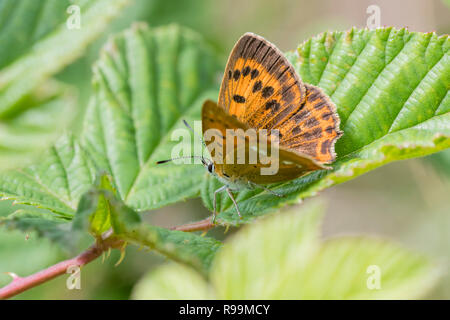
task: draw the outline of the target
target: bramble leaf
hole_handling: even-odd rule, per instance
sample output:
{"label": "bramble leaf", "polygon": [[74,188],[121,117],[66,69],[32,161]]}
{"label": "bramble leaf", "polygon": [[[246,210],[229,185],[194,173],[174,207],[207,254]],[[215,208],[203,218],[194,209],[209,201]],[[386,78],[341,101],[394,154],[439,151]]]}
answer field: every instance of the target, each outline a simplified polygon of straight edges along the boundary
{"label": "bramble leaf", "polygon": [[216,83],[214,78],[217,68],[213,54],[198,35],[188,30],[175,26],[150,29],[141,24],[137,24],[107,44],[94,68],[94,78],[95,96],[87,112],[82,139],[84,146],[94,160],[97,166],[112,176],[119,196],[128,205],[137,210],[147,210],[157,208],[198,194],[204,175],[203,167],[190,165],[178,166],[172,164],[156,165],[157,161],[171,158],[171,151],[176,142],[171,140],[172,133],[178,128],[183,128],[182,119],[190,122],[194,119],[198,119],[203,100],[216,97]]}
{"label": "bramble leaf", "polygon": [[[2,18],[0,24],[0,47],[5,48],[0,56],[0,118],[13,111],[18,103],[50,76],[82,54],[86,46],[94,39],[129,0],[109,0],[81,1],[73,2],[68,0],[58,1],[25,1],[5,0],[0,7],[0,14]],[[69,16],[66,11],[70,5],[77,5],[82,13],[83,23],[79,28],[69,28],[66,23]],[[35,23],[28,23],[31,19]]]}
{"label": "bramble leaf", "polygon": [[[60,71],[83,53],[85,48],[101,33],[111,19],[116,16],[130,0],[99,0],[91,1],[79,0],[75,1],[63,0],[20,1],[5,0],[0,3],[0,82],[0,164],[3,169],[29,164],[31,159],[56,140],[74,117],[75,113],[74,107],[76,98],[75,89],[48,78]],[[68,8],[79,8],[81,28],[69,28],[72,17],[76,12]]]}
{"label": "bramble leaf", "polygon": [[136,26],[111,40],[102,52],[102,57],[95,66],[94,77],[95,95],[87,112],[81,144],[72,137],[63,137],[49,150],[40,163],[25,168],[3,172],[0,176],[0,195],[5,199],[14,199],[18,203],[33,205],[50,210],[58,215],[71,218],[76,211],[81,195],[92,187],[97,172],[105,172],[110,175],[118,196],[130,206],[138,210],[146,210],[197,195],[205,172],[197,166],[156,165],[157,160],[170,158],[171,149],[176,142],[170,141],[172,131],[182,125],[181,118],[189,120],[198,116],[203,99],[215,91],[210,89],[215,84],[213,80],[216,69],[212,52],[197,35],[190,31],[174,26],[163,28],[149,29],[141,24]]}

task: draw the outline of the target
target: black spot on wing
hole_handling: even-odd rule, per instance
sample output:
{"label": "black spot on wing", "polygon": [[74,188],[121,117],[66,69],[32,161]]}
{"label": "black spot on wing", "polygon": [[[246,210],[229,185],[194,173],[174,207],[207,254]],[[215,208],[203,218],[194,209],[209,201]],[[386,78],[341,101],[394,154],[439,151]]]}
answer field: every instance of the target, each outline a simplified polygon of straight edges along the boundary
{"label": "black spot on wing", "polygon": [[283,87],[282,96],[283,101],[286,103],[290,103],[294,100],[295,96],[295,94],[292,90],[293,85],[292,85],[288,87]]}
{"label": "black spot on wing", "polygon": [[234,101],[238,103],[245,103],[246,101],[245,97],[244,97],[240,95],[234,95],[233,98]]}
{"label": "black spot on wing", "polygon": [[251,70],[252,69],[248,66],[247,66],[242,69],[242,73],[243,77],[247,76],[250,72]]}
{"label": "black spot on wing", "polygon": [[239,78],[240,76],[240,71],[236,69],[233,74],[233,78],[236,82]]}
{"label": "black spot on wing", "polygon": [[270,86],[267,86],[262,89],[262,97],[265,98],[269,98],[274,92],[274,88]]}
{"label": "black spot on wing", "polygon": [[257,69],[253,69],[251,72],[251,79],[255,79],[259,74],[259,71]]}
{"label": "black spot on wing", "polygon": [[256,81],[253,87],[253,93],[257,92],[257,91],[261,90],[262,86],[262,82],[259,80],[257,81]]}
{"label": "black spot on wing", "polygon": [[295,127],[292,129],[292,133],[295,135],[296,135],[302,132],[301,128],[299,127]]}
{"label": "black spot on wing", "polygon": [[267,102],[265,106],[266,110],[269,110],[278,111],[278,110],[280,107],[280,105],[277,100],[271,100]]}

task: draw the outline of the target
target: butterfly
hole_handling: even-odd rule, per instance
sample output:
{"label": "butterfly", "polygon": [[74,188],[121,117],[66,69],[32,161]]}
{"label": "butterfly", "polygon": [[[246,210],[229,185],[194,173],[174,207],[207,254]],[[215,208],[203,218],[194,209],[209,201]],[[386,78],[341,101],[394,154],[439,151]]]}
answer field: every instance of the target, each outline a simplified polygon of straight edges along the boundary
{"label": "butterfly", "polygon": [[[204,142],[213,160],[202,158],[202,162],[209,172],[225,185],[214,191],[213,204],[213,222],[216,216],[216,197],[219,192],[226,191],[233,202],[239,216],[242,216],[232,192],[245,188],[261,188],[277,196],[281,196],[264,185],[288,181],[315,170],[332,169],[326,165],[332,163],[336,157],[334,147],[337,140],[344,133],[339,130],[340,121],[335,105],[320,88],[303,82],[291,64],[277,47],[260,36],[252,33],[245,33],[237,42],[231,52],[225,70],[217,103],[210,100],[205,101],[202,108],[202,130]],[[259,144],[262,141],[267,143],[269,152],[277,151],[278,169],[272,174],[262,174],[262,168],[267,168],[269,164],[263,163]],[[249,129],[258,131],[268,130],[270,135],[253,137],[241,136],[246,142],[240,151],[238,145],[239,139],[227,140],[227,134],[229,129],[245,131]],[[256,163],[236,163],[236,153],[243,150],[247,161],[252,143],[256,146],[258,157],[262,159]],[[212,130],[216,133],[214,141],[206,141],[206,134]],[[276,140],[272,139],[272,132],[276,133]],[[218,146],[228,151],[218,151]]]}

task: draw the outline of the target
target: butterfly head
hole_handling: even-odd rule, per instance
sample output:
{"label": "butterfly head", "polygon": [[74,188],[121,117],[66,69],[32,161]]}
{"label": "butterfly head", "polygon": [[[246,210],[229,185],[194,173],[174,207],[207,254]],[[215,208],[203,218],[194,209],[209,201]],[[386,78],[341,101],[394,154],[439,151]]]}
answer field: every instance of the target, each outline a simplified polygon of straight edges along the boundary
{"label": "butterfly head", "polygon": [[209,173],[213,174],[214,172],[214,163],[210,162],[212,163],[207,164],[207,166],[206,166]]}
{"label": "butterfly head", "polygon": [[213,161],[207,158],[201,157],[201,161],[203,166],[206,168],[209,173],[214,175],[215,166],[214,165]]}

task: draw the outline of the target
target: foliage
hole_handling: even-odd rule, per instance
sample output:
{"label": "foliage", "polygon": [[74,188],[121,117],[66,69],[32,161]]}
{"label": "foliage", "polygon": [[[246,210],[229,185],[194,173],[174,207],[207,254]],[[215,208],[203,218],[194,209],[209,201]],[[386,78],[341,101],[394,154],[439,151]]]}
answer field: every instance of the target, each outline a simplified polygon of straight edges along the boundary
{"label": "foliage", "polygon": [[[0,3],[0,47],[9,49],[1,51],[0,58],[0,164],[2,168],[15,167],[26,161],[27,157],[40,151],[56,139],[73,118],[67,115],[75,113],[76,90],[53,79],[48,79],[82,54],[84,50],[103,30],[111,19],[116,16],[130,0],[113,0],[78,1],[60,0],[26,1],[5,0]],[[81,29],[69,29],[66,24],[69,15],[66,9],[71,5],[78,5],[83,14]]]}
{"label": "foliage", "polygon": [[379,239],[364,237],[344,237],[325,240],[320,240],[321,211],[319,206],[308,205],[299,212],[292,211],[267,218],[241,230],[227,242],[215,257],[208,282],[190,269],[181,265],[171,263],[150,272],[139,281],[132,294],[135,299],[408,299],[422,297],[437,279],[441,270],[424,257],[409,252],[393,243]]}
{"label": "foliage", "polygon": [[[23,230],[33,230],[63,245],[78,237],[72,235],[88,232],[97,239],[112,228],[114,237],[153,249],[176,261],[182,262],[207,274],[220,243],[213,239],[152,226],[141,221],[139,212],[151,210],[201,194],[204,204],[211,209],[213,192],[220,185],[199,166],[191,165],[178,166],[171,164],[156,166],[156,161],[169,158],[172,148],[178,142],[170,140],[175,129],[182,127],[182,118],[190,122],[199,118],[202,102],[207,98],[214,99],[218,94],[217,72],[221,69],[212,50],[201,37],[190,30],[173,25],[151,29],[142,24],[137,24],[108,41],[94,67],[93,96],[88,109],[80,139],[65,135],[35,164],[19,169],[6,171],[0,174],[0,194],[3,199],[11,199],[25,207],[0,221],[9,226]],[[349,180],[389,162],[430,154],[450,147],[450,101],[448,93],[450,77],[449,37],[385,28],[373,31],[353,29],[349,31],[325,33],[306,41],[288,56],[304,81],[322,87],[337,105],[344,135],[337,145],[338,157],[333,169],[314,172],[295,180],[274,186],[275,191],[284,195],[282,199],[260,191],[242,191],[236,197],[246,223],[281,206],[312,196],[324,189]],[[384,270],[410,270],[400,284],[388,284],[384,297],[408,296],[400,287],[407,282],[422,288],[432,280],[424,280],[423,271],[428,265],[387,244],[365,239],[360,242],[375,257]],[[353,268],[360,268],[371,260],[360,251],[355,239],[320,244],[315,240],[318,228],[308,227],[308,232],[299,233],[296,250],[309,258],[309,265],[303,266],[313,273],[316,264],[324,264],[351,251],[358,253]],[[241,223],[228,197],[221,197],[219,203],[219,224],[234,225]],[[375,293],[368,294],[360,287],[350,289],[344,286],[340,292],[328,292],[325,299],[339,294],[354,298],[376,297]],[[283,290],[288,297],[320,297],[320,292],[309,291],[301,294],[294,288]],[[216,288],[220,297],[237,297],[236,290],[223,284]],[[260,242],[269,245],[285,259],[286,250],[278,250],[267,232]],[[399,255],[399,266],[393,266],[381,258],[387,253]],[[280,288],[264,288],[267,297],[281,297]],[[255,297],[257,289],[249,287],[245,297]],[[285,266],[303,263],[288,258]],[[301,267],[293,277],[304,278]],[[217,257],[217,269],[224,268]],[[304,228],[291,221],[293,228]],[[265,276],[265,269],[261,269],[261,277]],[[199,289],[199,295],[209,290]],[[283,286],[286,280],[279,279]]]}

